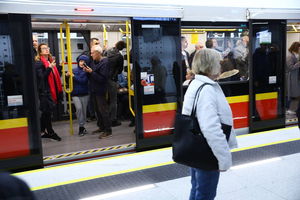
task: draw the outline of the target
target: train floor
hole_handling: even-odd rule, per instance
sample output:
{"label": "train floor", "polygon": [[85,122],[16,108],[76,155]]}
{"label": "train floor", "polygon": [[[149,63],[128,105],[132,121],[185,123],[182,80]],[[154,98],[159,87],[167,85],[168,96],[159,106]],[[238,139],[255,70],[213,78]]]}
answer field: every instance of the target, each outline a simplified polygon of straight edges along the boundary
{"label": "train floor", "polygon": [[70,135],[70,126],[69,121],[61,121],[53,123],[53,128],[55,131],[62,139],[61,141],[57,141],[52,139],[46,138],[42,138],[43,152],[43,156],[48,156],[53,155],[73,152],[80,151],[97,148],[108,147],[116,145],[131,143],[135,143],[134,127],[128,127],[130,121],[122,121],[122,125],[112,128],[112,137],[107,138],[103,139],[98,139],[99,135],[91,133],[98,128],[95,121],[88,122],[85,126],[88,132],[87,134],[81,137],[78,134],[78,125],[77,120],[73,120],[74,135]]}
{"label": "train floor", "polygon": [[[92,197],[91,199],[125,200],[125,199],[140,200],[164,199],[175,200],[188,199],[190,188],[190,181],[189,168],[185,166],[177,164],[172,161],[172,148],[163,148],[149,151],[119,155],[114,157],[97,159],[87,161],[48,167],[43,169],[29,171],[13,174],[25,181],[34,192],[37,198],[42,200],[51,199],[82,199]],[[245,135],[237,136],[239,147],[232,150],[233,160],[233,167],[226,172],[221,173],[216,200],[300,200],[300,192],[299,188],[300,182],[300,133],[297,126]]]}

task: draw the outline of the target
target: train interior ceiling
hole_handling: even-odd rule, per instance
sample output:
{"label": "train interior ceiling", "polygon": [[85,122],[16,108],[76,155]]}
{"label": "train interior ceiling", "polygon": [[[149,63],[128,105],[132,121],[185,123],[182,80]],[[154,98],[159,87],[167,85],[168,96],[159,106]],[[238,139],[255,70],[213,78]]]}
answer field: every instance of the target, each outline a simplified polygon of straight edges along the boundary
{"label": "train interior ceiling", "polygon": [[[121,125],[113,127],[112,132],[114,136],[106,139],[98,139],[99,134],[93,134],[92,132],[97,129],[96,120],[89,113],[86,127],[88,134],[82,137],[78,137],[78,126],[74,106],[72,107],[74,122],[73,120],[74,136],[70,132],[70,123],[67,96],[64,92],[64,97],[54,114],[54,129],[63,140],[59,142],[51,139],[42,138],[43,157],[50,157],[54,155],[65,154],[73,152],[83,152],[87,150],[91,150],[99,152],[99,148],[104,148],[114,146],[118,146],[124,150],[133,150],[136,139],[133,122],[128,106],[128,102],[119,101],[118,110],[118,115]],[[126,32],[126,19],[114,18],[91,20],[74,19],[69,21],[71,33],[72,64],[73,68],[77,67],[76,59],[83,51],[89,51],[89,44],[88,42],[90,38],[99,38],[101,47],[106,43],[107,48],[113,47],[117,41],[126,39],[125,30]],[[248,27],[242,27],[234,29],[227,27],[216,26],[207,28],[200,25],[195,27],[187,26],[182,26],[181,34],[187,38],[188,44],[186,50],[191,54],[194,52],[196,43],[201,46],[205,46],[205,42],[209,39],[215,39],[220,51],[225,52],[228,47],[237,45],[244,35],[248,33]],[[60,37],[59,32],[62,22],[59,18],[50,20],[44,18],[32,17],[32,34],[37,36],[39,43],[48,43],[51,48],[51,53],[56,56],[57,60],[61,62],[61,56]],[[300,23],[295,21],[290,21],[287,27],[287,48],[295,41],[300,41]],[[286,113],[286,124],[292,124],[298,122],[294,113]],[[242,75],[237,79],[243,82],[248,82],[247,75]],[[127,63],[124,59],[124,69],[126,69]],[[125,57],[126,53],[125,49],[121,52]],[[127,75],[126,71],[122,71],[125,77]],[[122,145],[130,147],[125,149]],[[64,43],[66,43],[65,38],[64,34]],[[131,28],[129,23],[129,30]]]}

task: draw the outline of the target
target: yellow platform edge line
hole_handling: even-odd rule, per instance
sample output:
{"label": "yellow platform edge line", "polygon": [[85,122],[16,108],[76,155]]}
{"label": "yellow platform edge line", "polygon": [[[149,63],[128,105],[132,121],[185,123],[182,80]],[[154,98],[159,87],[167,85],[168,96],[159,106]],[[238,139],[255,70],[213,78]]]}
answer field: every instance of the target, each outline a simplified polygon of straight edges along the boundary
{"label": "yellow platform edge line", "polygon": [[17,119],[12,119],[0,120],[0,130],[13,128],[28,127],[28,125],[27,118],[15,118]]}
{"label": "yellow platform edge line", "polygon": [[231,152],[237,152],[246,150],[253,149],[261,147],[270,146],[277,144],[285,143],[295,141],[300,140],[300,138],[295,138],[291,139],[285,140],[273,142],[271,143],[267,143],[259,145],[256,145],[248,147],[233,149],[232,148]]}
{"label": "yellow platform edge line", "polygon": [[[105,158],[101,158],[96,160],[92,160],[80,162],[78,163],[74,163],[63,165],[45,168],[27,171],[23,172],[16,173],[13,175],[23,175],[33,173],[46,171],[56,169],[72,166],[87,164],[91,163],[102,162],[108,160],[115,159],[132,156],[139,155],[147,154],[149,153],[163,151],[170,149],[172,147],[167,147],[159,149],[158,149],[141,152],[134,153],[130,154],[117,156]],[[262,134],[280,130],[289,129],[295,129],[299,127],[290,127],[286,128],[278,129],[266,131],[251,134],[241,135],[236,137],[250,137],[250,136]]]}
{"label": "yellow platform edge line", "polygon": [[114,157],[102,158],[95,160],[86,161],[78,163],[74,163],[58,166],[51,167],[47,168],[39,169],[28,171],[16,173],[13,175],[23,175],[33,173],[46,171],[56,169],[73,166],[87,164],[92,163],[101,162],[113,159],[127,157],[131,156],[140,155],[156,152],[163,151],[168,149],[171,147],[168,147],[164,148],[147,151],[130,154],[117,156]]}
{"label": "yellow platform edge line", "polygon": [[284,128],[276,129],[265,131],[254,133],[250,133],[242,135],[237,136],[238,138],[242,137],[246,137],[258,135],[264,134],[276,131],[286,130],[291,129],[298,129],[298,127],[296,126],[294,127],[288,127]]}
{"label": "yellow platform edge line", "polygon": [[[44,189],[58,186],[85,181],[94,179],[106,177],[116,175],[142,170],[147,169],[173,164],[176,162],[172,161],[168,161],[170,162],[165,162],[156,164],[139,167],[130,169],[113,172],[105,174],[88,177],[72,180],[62,182],[51,184],[35,187],[31,188],[32,191]],[[295,138],[293,139],[285,140],[269,143],[264,144],[260,145],[256,145],[248,147],[235,149],[231,150],[231,152],[237,152],[252,149],[266,146],[270,146],[276,144],[284,143],[294,141],[300,140],[300,138]]]}
{"label": "yellow platform edge line", "polygon": [[115,175],[127,173],[131,172],[138,171],[146,169],[153,168],[161,166],[169,165],[175,163],[172,161],[168,162],[167,162],[156,164],[140,167],[131,169],[123,170],[115,172],[104,174],[88,177],[78,179],[67,181],[57,183],[46,185],[35,187],[31,188],[32,191],[44,189],[68,184],[80,182],[94,179],[99,178],[101,178]]}

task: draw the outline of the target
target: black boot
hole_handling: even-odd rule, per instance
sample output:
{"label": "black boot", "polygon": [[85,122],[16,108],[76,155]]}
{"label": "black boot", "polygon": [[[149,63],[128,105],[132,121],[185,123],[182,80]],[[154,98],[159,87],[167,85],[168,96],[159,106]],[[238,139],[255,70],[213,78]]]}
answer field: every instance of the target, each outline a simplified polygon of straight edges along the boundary
{"label": "black boot", "polygon": [[79,134],[78,132],[79,136],[85,136],[83,135],[87,134],[87,132],[85,128],[83,127],[79,127]]}
{"label": "black boot", "polygon": [[55,132],[51,134],[51,139],[58,140],[56,141],[61,141],[62,140]]}

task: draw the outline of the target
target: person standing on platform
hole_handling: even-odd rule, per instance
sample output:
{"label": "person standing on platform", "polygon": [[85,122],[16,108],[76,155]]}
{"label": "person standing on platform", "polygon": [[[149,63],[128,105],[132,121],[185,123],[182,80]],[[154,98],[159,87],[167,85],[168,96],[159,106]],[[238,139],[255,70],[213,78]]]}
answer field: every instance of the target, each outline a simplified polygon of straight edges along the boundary
{"label": "person standing on platform", "polygon": [[286,81],[287,79],[287,94],[289,101],[290,99],[290,104],[288,109],[285,114],[294,115],[296,114],[297,105],[300,103],[300,63],[299,59],[300,49],[300,42],[293,42],[289,49],[288,48],[288,53],[286,61],[287,68],[286,77],[287,75]]}
{"label": "person standing on platform", "polygon": [[[195,79],[190,84],[184,97],[184,101],[182,110],[182,114],[190,116],[193,109],[193,101],[197,105],[196,110],[196,117],[203,135],[212,151],[215,157],[209,159],[217,159],[218,163],[218,170],[212,170],[196,168],[191,168],[191,180],[192,186],[189,200],[211,200],[215,199],[220,172],[228,170],[232,164],[232,157],[230,148],[238,147],[237,146],[236,136],[232,127],[228,141],[221,127],[221,123],[233,127],[233,122],[232,113],[229,105],[221,88],[218,83],[214,81],[220,75],[220,57],[218,52],[212,49],[203,49],[203,50],[196,52],[192,65],[192,70],[195,74]],[[196,93],[203,84],[207,84],[201,91],[196,101],[195,100]]]}

